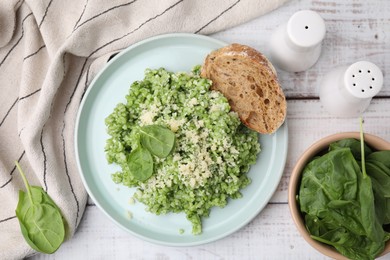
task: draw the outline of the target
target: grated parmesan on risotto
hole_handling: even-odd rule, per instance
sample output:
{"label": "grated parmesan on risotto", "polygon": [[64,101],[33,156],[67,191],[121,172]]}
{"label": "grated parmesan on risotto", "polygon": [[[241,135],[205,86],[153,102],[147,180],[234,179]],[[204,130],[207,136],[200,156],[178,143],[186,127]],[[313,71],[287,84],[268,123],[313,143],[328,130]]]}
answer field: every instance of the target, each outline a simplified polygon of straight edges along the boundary
{"label": "grated parmesan on risotto", "polygon": [[[226,99],[221,93],[209,90],[212,81],[199,77],[199,66],[192,73],[172,73],[162,69],[155,70],[147,69],[144,80],[133,82],[126,98],[126,104],[120,103],[106,119],[107,131],[110,136],[106,144],[106,155],[109,163],[115,163],[121,166],[122,171],[112,174],[113,181],[131,187],[138,187],[133,197],[146,205],[148,210],[156,214],[165,214],[169,212],[184,212],[193,227],[192,234],[198,234],[202,232],[201,218],[208,216],[213,206],[223,207],[227,204],[228,198],[241,198],[240,190],[251,182],[246,174],[251,166],[255,161],[260,150],[257,133],[242,125],[236,113],[230,111],[230,107]],[[166,158],[155,158],[154,173],[150,178],[143,182],[136,180],[129,171],[127,156],[139,145],[137,128],[151,124],[165,126],[175,133],[176,143],[173,152]]]}

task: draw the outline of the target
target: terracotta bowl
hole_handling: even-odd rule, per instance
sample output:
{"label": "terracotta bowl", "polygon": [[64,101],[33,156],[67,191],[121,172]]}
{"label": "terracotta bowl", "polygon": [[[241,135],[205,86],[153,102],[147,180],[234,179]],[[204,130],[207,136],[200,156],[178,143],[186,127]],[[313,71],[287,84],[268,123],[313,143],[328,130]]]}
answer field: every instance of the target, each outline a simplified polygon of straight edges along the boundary
{"label": "terracotta bowl", "polygon": [[[322,151],[328,149],[330,143],[347,138],[354,138],[360,140],[360,132],[345,132],[331,135],[320,140],[311,146],[302,154],[292,172],[289,183],[288,196],[289,206],[292,217],[296,225],[298,230],[303,237],[310,245],[323,254],[334,259],[347,259],[335,250],[334,248],[319,242],[311,238],[309,233],[306,228],[303,217],[300,211],[299,206],[296,200],[296,196],[298,192],[301,179],[301,174],[303,169],[310,160],[316,155]],[[364,137],[365,142],[371,147],[377,150],[390,150],[390,143],[378,137],[369,134],[365,134]],[[384,250],[380,256],[382,256],[390,252],[390,241],[387,241]]]}

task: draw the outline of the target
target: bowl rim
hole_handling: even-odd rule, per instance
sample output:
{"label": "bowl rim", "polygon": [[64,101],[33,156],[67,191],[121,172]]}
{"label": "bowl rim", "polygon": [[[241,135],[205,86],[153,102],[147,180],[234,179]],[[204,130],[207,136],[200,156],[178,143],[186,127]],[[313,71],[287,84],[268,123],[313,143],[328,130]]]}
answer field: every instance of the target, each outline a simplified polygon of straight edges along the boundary
{"label": "bowl rim", "polygon": [[[310,146],[301,154],[291,173],[288,188],[288,204],[292,218],[299,232],[308,243],[319,252],[329,257],[336,259],[348,259],[333,248],[311,238],[305,226],[304,220],[300,217],[301,215],[296,198],[298,187],[298,183],[300,182],[302,170],[310,159],[319,152],[327,148],[330,143],[347,138],[354,138],[360,140],[360,132],[341,132],[324,137],[314,143]],[[387,141],[377,136],[368,133],[364,133],[364,142],[378,150],[390,150],[390,142]],[[378,257],[382,256],[390,252],[390,240],[388,240],[382,253]]]}

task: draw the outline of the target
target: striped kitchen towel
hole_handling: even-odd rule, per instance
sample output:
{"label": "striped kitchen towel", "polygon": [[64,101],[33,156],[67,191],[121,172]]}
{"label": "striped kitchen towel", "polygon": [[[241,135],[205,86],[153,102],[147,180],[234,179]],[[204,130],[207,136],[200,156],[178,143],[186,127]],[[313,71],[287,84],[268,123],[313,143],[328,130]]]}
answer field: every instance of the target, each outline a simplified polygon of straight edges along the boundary
{"label": "striped kitchen towel", "polygon": [[14,161],[19,161],[31,184],[43,187],[59,206],[69,226],[68,239],[72,236],[82,217],[87,199],[87,195],[82,183],[76,166],[73,139],[76,114],[86,88],[111,55],[142,39],[159,34],[174,32],[209,34],[240,24],[270,11],[283,4],[287,0],[163,0],[109,0],[0,0],[0,7],[0,196],[1,200],[0,219],[0,259],[16,259],[31,255],[33,251],[23,239],[15,213],[19,190],[24,188],[22,180],[16,169]]}

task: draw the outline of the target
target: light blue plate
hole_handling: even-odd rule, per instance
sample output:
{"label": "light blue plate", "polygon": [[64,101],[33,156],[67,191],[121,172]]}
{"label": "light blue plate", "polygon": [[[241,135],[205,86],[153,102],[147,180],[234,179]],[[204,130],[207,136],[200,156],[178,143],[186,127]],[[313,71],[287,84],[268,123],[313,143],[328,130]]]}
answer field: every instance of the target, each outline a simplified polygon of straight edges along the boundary
{"label": "light blue plate", "polygon": [[[224,237],[238,230],[254,218],[266,205],[277,188],[284,169],[287,151],[288,135],[286,122],[274,135],[260,135],[260,141],[262,150],[255,165],[251,169],[249,173],[252,182],[249,186],[242,190],[243,198],[229,201],[228,205],[224,208],[213,208],[209,218],[203,220],[203,234],[195,236],[191,234],[191,225],[184,214],[171,214],[158,216],[145,211],[145,206],[140,203],[129,205],[129,199],[136,190],[112,183],[111,173],[119,170],[118,166],[108,164],[105,158],[104,146],[108,136],[104,121],[119,102],[125,102],[125,96],[128,92],[130,84],[136,80],[143,80],[145,68],[158,68],[163,67],[170,71],[190,71],[193,66],[203,63],[205,57],[211,51],[227,44],[205,36],[189,34],[168,34],[151,38],[133,45],[113,58],[101,72],[95,78],[89,87],[82,102],[77,119],[75,137],[77,163],[85,186],[89,194],[99,208],[111,219],[117,224],[134,235],[148,241],[160,244],[174,246],[186,246],[204,244]],[[180,229],[185,230],[183,234],[178,233]],[[128,217],[130,211],[132,218]]]}

